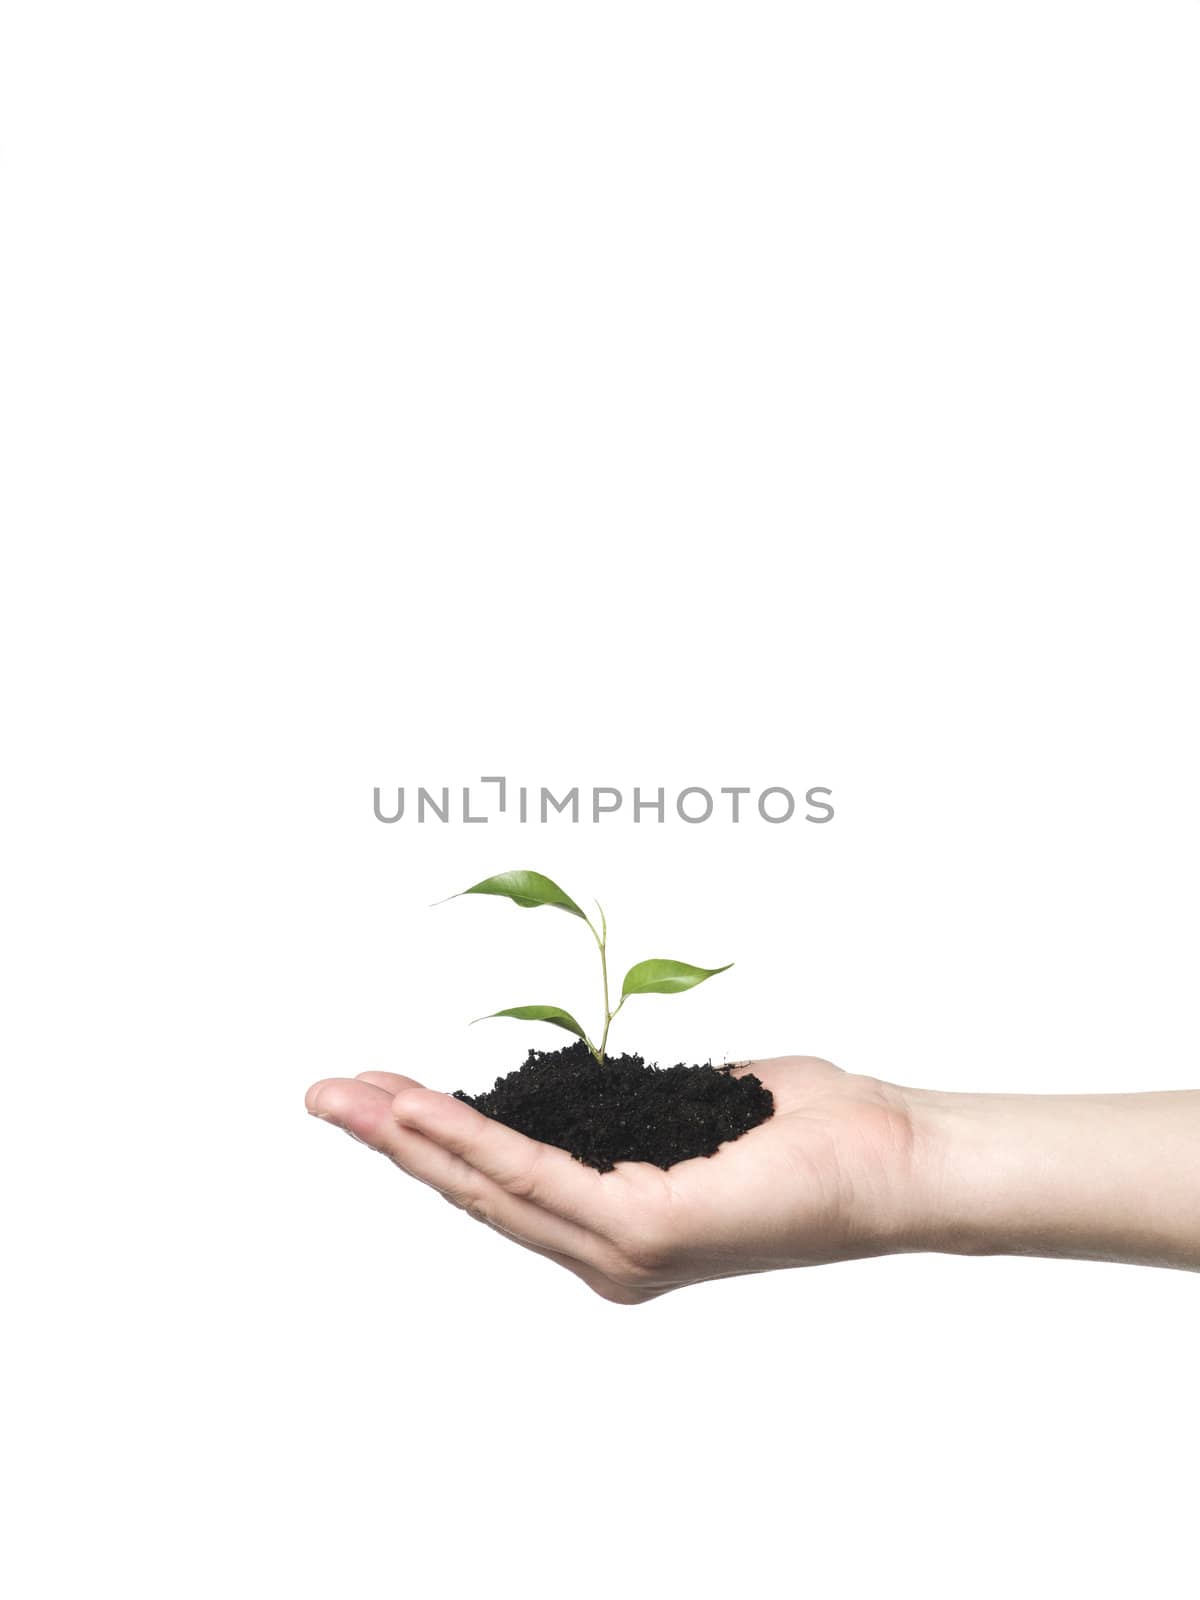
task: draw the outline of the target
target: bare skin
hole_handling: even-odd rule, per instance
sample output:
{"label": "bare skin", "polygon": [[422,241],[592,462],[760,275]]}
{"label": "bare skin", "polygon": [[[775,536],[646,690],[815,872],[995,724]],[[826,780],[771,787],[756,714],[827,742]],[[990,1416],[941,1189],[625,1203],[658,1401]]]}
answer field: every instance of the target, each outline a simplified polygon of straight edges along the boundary
{"label": "bare skin", "polygon": [[622,1163],[604,1175],[402,1075],[372,1072],[314,1083],[305,1098],[309,1112],[344,1129],[495,1231],[565,1267],[608,1301],[634,1305],[702,1280],[915,1250],[1084,1256],[1200,1269],[1200,1093],[1105,1096],[958,1096],[911,1089],[844,1072],[826,1060],[791,1056],[745,1064],[773,1091],[776,1115],[710,1157],[686,1161],[666,1170],[642,1163]]}

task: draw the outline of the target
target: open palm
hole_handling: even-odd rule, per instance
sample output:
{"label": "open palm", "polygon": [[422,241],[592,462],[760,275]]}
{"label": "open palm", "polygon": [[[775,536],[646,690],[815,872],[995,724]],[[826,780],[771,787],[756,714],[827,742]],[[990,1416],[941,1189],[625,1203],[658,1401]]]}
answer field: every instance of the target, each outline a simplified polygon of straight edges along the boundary
{"label": "open palm", "polygon": [[854,1076],[821,1059],[791,1056],[739,1065],[735,1073],[753,1072],[773,1092],[776,1114],[712,1156],[687,1160],[667,1169],[628,1161],[603,1174],[482,1114],[463,1102],[400,1075],[370,1072],[353,1079],[326,1079],[312,1086],[305,1099],[310,1112],[345,1129],[492,1229],[571,1270],[603,1298],[625,1304],[639,1303],[686,1284],[713,1278],[885,1253],[900,1240],[913,1136],[902,1090],[876,1079]]}

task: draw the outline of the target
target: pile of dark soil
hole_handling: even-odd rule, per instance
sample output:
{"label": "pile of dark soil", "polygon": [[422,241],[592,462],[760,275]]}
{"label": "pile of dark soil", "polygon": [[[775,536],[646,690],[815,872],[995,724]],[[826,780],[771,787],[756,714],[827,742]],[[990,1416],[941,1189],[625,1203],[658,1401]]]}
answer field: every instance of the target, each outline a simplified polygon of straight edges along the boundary
{"label": "pile of dark soil", "polygon": [[733,1078],[730,1066],[675,1066],[661,1069],[637,1055],[608,1056],[600,1066],[581,1041],[552,1053],[531,1049],[524,1066],[497,1079],[493,1089],[472,1097],[459,1090],[454,1095],[484,1114],[535,1139],[563,1149],[603,1173],[622,1161],[648,1162],[665,1169],[683,1160],[715,1154],[721,1144],[735,1139],[769,1118],[775,1108],[772,1094],[752,1073]]}

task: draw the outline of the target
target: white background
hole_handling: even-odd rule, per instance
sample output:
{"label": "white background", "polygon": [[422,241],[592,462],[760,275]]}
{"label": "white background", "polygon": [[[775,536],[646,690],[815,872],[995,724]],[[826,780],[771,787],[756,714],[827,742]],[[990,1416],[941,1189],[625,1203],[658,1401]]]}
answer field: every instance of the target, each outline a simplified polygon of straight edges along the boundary
{"label": "white background", "polygon": [[[18,1595],[736,1594],[1195,1595],[1198,1304],[1191,1275],[1075,1263],[911,1257],[719,1282],[624,1310],[490,1233],[302,1109],[311,1080],[380,1067],[477,1090],[554,1035],[468,1017],[532,999],[594,1009],[591,946],[566,919],[441,897],[492,871],[532,865],[607,906],[615,965],[658,954],[735,969],[692,995],[628,1008],[617,1041],[662,1061],[805,1051],[905,1083],[999,1091],[1197,1086],[1196,442],[1200,428],[1200,14],[1194,4],[1050,0],[761,4],[38,4],[5,6],[1,95],[4,489],[4,1194],[11,1592]],[[458,784],[495,771],[531,784],[831,786],[832,825],[379,826],[371,787]]]}

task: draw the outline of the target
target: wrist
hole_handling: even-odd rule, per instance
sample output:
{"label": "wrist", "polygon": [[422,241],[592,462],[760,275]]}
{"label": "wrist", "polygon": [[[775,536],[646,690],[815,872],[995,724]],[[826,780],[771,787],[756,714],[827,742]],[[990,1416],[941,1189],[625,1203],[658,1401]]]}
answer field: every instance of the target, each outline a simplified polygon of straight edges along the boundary
{"label": "wrist", "polygon": [[1016,1242],[1030,1233],[1030,1220],[1020,1216],[1021,1210],[1037,1211],[1032,1173],[1021,1173],[1021,1137],[1018,1127],[987,1102],[1009,1098],[909,1089],[905,1091],[911,1129],[906,1248],[910,1250],[960,1254],[1019,1253]]}

